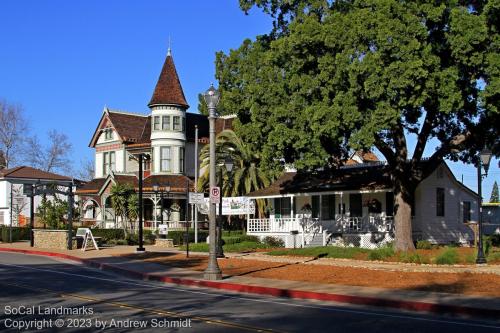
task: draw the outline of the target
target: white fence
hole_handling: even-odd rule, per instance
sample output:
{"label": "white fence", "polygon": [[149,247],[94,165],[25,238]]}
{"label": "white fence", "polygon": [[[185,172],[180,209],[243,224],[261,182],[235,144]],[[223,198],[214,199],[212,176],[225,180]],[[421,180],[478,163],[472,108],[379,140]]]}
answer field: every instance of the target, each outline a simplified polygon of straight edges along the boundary
{"label": "white fence", "polygon": [[294,231],[309,233],[316,233],[320,232],[324,229],[335,232],[351,233],[362,232],[389,232],[394,230],[393,216],[366,216],[364,217],[340,217],[335,220],[325,221],[321,221],[317,218],[309,219],[296,218],[254,219],[249,219],[248,224],[248,233],[287,233]]}

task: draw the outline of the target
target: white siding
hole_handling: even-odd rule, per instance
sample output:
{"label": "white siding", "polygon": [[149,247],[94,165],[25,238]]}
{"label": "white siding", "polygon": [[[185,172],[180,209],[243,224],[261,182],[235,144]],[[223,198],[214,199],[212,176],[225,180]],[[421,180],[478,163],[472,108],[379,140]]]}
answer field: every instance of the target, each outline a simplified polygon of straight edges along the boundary
{"label": "white siding", "polygon": [[[471,229],[462,222],[461,202],[466,201],[471,201],[471,219],[476,222],[478,217],[477,210],[477,198],[457,183],[453,176],[446,167],[441,166],[428,177],[420,183],[415,192],[415,217],[413,225],[414,231],[421,233],[423,238],[438,244],[444,244],[452,242],[466,243],[473,239],[473,234]],[[445,212],[444,216],[437,216],[436,211],[436,188],[444,188],[445,194]]]}
{"label": "white siding", "polygon": [[116,163],[115,167],[115,171],[118,172],[123,172],[125,171],[124,158],[124,151],[122,150],[119,150],[115,151],[115,163]]}
{"label": "white siding", "polygon": [[95,176],[96,178],[100,178],[103,177],[103,156],[102,152],[96,152],[95,157]]}
{"label": "white siding", "polygon": [[113,128],[112,137],[113,138],[105,140],[105,137],[104,132],[100,132],[96,143],[97,145],[102,144],[116,143],[119,142],[119,138],[116,131]]}

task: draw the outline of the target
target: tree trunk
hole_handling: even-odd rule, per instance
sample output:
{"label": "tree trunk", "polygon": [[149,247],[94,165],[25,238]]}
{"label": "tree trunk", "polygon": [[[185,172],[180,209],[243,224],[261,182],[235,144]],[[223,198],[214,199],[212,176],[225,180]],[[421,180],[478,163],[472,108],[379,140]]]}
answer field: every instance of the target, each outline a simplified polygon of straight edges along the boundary
{"label": "tree trunk", "polygon": [[410,186],[401,182],[396,181],[395,192],[395,214],[394,218],[395,226],[395,251],[414,251],[415,249],[412,236],[411,209],[411,204],[414,194],[414,189],[410,188]]}

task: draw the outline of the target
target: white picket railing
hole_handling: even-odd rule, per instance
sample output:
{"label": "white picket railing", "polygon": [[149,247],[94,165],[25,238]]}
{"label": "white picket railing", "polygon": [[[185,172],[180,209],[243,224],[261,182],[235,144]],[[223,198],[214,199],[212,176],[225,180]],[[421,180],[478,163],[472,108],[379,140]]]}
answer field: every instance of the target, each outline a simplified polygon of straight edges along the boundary
{"label": "white picket railing", "polygon": [[301,233],[312,234],[320,233],[325,229],[332,231],[338,230],[345,233],[368,232],[388,232],[394,230],[393,216],[376,216],[354,217],[348,217],[344,216],[331,221],[321,221],[316,218],[301,218],[249,219],[248,224],[248,233],[288,233],[295,230]]}

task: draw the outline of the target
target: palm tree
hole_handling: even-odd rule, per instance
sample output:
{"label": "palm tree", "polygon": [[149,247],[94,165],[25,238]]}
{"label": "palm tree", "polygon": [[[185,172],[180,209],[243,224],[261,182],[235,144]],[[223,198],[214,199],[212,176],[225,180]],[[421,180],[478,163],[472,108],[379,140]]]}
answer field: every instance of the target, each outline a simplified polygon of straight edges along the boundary
{"label": "palm tree", "polygon": [[120,216],[122,221],[122,226],[125,233],[127,236],[128,232],[127,225],[131,231],[131,226],[126,222],[130,222],[133,218],[132,210],[134,198],[133,197],[135,194],[133,186],[129,184],[123,184],[117,183],[112,186],[110,195],[111,199],[111,204],[116,216]]}
{"label": "palm tree", "polygon": [[[260,158],[258,154],[251,151],[251,150],[233,130],[225,130],[217,135],[216,142],[216,157],[217,155],[216,165],[223,165],[226,158],[230,157],[234,164],[233,170],[230,174],[223,167],[223,188],[221,189],[223,196],[227,197],[232,196],[240,196],[245,195],[253,191],[269,186],[271,179],[259,168]],[[210,161],[209,152],[209,145],[205,145],[200,154],[202,174],[199,179],[198,188],[201,192],[209,189],[209,165]],[[259,212],[263,213],[265,206],[265,200],[258,200]]]}

